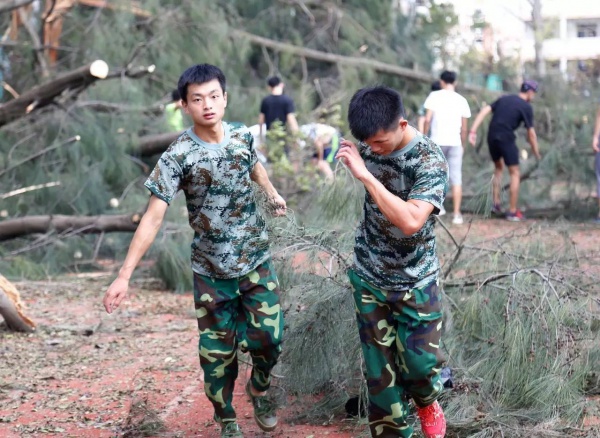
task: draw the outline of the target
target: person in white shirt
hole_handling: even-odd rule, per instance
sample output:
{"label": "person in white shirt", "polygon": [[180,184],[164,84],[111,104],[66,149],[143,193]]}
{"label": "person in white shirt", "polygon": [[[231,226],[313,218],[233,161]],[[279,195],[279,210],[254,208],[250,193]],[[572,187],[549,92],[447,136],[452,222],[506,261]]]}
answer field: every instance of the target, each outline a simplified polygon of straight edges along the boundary
{"label": "person in white shirt", "polygon": [[424,104],[426,111],[424,133],[431,129],[430,137],[433,142],[440,146],[448,162],[449,168],[449,180],[452,188],[453,208],[453,224],[462,224],[463,220],[461,212],[462,188],[462,159],[464,150],[463,145],[467,139],[467,119],[471,117],[471,113],[467,100],[455,91],[456,79],[456,73],[452,71],[444,71],[440,77],[442,90],[431,92]]}

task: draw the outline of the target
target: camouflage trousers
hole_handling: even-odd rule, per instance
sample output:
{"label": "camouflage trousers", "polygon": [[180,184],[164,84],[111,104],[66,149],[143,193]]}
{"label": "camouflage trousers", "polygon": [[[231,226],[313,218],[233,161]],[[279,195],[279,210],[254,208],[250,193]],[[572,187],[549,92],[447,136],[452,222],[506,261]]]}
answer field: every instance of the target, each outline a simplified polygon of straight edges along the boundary
{"label": "camouflage trousers", "polygon": [[238,373],[237,348],[250,353],[253,365],[251,378],[253,386],[260,391],[266,391],[270,385],[270,372],[276,363],[281,351],[281,338],[284,324],[279,299],[278,281],[270,259],[246,275],[233,279],[214,279],[194,273],[194,293],[195,309],[199,331],[199,353],[200,363],[204,373],[204,389],[215,410],[215,416],[223,422],[234,421],[236,417],[232,404],[234,386]]}
{"label": "camouflage trousers", "polygon": [[417,406],[426,406],[434,402],[439,396],[443,389],[439,374],[443,360],[439,347],[442,323],[441,304],[436,281],[423,287],[405,290],[387,291],[376,289],[351,270],[348,274],[353,287],[359,333],[365,362],[369,397],[369,425],[372,437],[379,438],[412,437],[413,429],[407,422],[409,408],[408,400],[411,396]]}

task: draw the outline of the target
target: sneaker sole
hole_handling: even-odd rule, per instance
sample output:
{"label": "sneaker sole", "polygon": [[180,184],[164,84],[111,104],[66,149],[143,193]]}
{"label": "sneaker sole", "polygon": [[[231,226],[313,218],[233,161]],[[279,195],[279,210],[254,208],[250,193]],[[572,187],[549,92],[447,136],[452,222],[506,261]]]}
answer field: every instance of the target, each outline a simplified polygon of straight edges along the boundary
{"label": "sneaker sole", "polygon": [[[277,422],[276,421],[275,425],[270,426],[266,425],[260,421],[260,419],[254,413],[254,419],[256,423],[259,427],[262,430],[266,432],[271,432],[275,430],[277,426]],[[251,402],[252,402],[252,396],[250,392],[249,385],[248,383],[245,388],[245,391]]]}

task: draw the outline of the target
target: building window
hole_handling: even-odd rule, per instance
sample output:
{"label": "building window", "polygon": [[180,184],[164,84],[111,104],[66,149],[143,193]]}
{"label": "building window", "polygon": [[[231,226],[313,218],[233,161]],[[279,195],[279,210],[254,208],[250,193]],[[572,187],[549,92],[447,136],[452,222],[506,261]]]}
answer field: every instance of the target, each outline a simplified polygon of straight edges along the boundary
{"label": "building window", "polygon": [[582,38],[597,37],[597,24],[577,24],[577,36],[578,38]]}

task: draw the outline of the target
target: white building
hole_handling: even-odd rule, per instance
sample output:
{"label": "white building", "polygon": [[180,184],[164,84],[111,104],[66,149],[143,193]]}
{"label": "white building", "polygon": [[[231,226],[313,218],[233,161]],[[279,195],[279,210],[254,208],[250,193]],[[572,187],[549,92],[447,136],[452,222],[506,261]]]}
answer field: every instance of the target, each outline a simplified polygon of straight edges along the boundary
{"label": "white building", "polygon": [[[550,70],[557,67],[564,76],[570,75],[577,66],[578,61],[600,60],[600,1],[588,0],[542,0],[542,16],[544,20],[546,38],[543,43],[542,54]],[[529,19],[522,50],[522,61],[532,61],[536,57],[533,46],[534,35],[530,20]]]}
{"label": "white building", "polygon": [[[404,4],[404,13],[408,10],[426,12],[428,2],[451,3],[460,23],[453,33],[453,37],[447,47],[455,59],[471,48],[475,48],[491,56],[496,60],[500,57],[510,57],[518,59],[522,65],[535,60],[534,35],[532,24],[532,7],[529,0],[398,0]],[[571,75],[578,67],[578,62],[593,60],[600,62],[600,0],[540,0],[543,23],[543,34],[545,38],[542,49],[542,57],[546,62],[548,72],[559,71],[566,77]],[[473,27],[478,20],[489,24],[489,28]],[[410,9],[406,5],[413,5]],[[460,69],[460,65],[453,68]]]}

